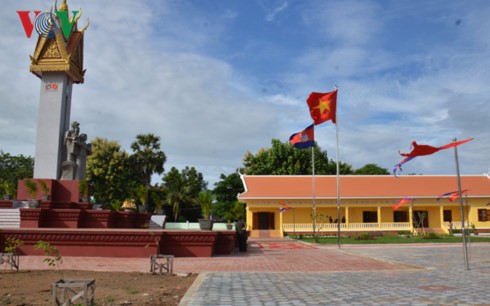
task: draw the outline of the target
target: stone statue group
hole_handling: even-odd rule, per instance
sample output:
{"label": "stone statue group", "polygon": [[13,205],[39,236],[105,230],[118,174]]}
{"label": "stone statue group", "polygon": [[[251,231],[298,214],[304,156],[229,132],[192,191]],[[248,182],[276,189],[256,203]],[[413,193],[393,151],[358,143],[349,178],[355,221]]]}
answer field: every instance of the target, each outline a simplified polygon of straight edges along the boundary
{"label": "stone statue group", "polygon": [[63,162],[61,180],[84,180],[86,175],[86,164],[87,156],[92,153],[91,144],[86,142],[88,136],[84,133],[80,134],[80,124],[75,121],[71,123],[71,128],[65,132],[64,140],[64,144],[66,148],[67,157],[65,162]]}

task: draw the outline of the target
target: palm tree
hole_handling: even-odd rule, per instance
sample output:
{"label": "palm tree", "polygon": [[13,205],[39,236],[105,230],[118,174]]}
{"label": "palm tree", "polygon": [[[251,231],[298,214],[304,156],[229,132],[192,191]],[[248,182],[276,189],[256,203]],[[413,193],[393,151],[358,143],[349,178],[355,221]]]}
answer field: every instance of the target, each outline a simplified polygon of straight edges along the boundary
{"label": "palm tree", "polygon": [[180,209],[182,205],[189,201],[188,190],[182,177],[178,170],[174,167],[163,177],[166,192],[166,200],[167,204],[171,206],[173,213],[175,222],[177,220],[180,213]]}
{"label": "palm tree", "polygon": [[150,133],[148,134],[138,134],[136,137],[136,141],[131,144],[131,149],[135,152],[131,155],[131,159],[136,172],[139,176],[142,183],[145,185],[147,193],[146,198],[146,204],[148,201],[148,192],[151,182],[151,176],[155,173],[162,174],[164,171],[164,164],[166,161],[166,156],[164,152],[160,150],[160,137]]}
{"label": "palm tree", "polygon": [[187,199],[187,196],[181,191],[170,191],[172,192],[168,192],[166,197],[166,201],[172,208],[173,213],[174,217],[174,220],[177,221],[180,213],[180,209],[183,203],[185,203]]}
{"label": "palm tree", "polygon": [[210,216],[212,211],[212,206],[214,199],[214,195],[209,191],[204,191],[200,192],[197,199],[197,203],[200,205],[203,215],[204,219],[209,219]]}
{"label": "palm tree", "polygon": [[177,219],[182,207],[187,210],[187,216],[193,218],[192,214],[188,211],[194,211],[195,206],[198,205],[197,199],[200,191],[206,190],[206,183],[202,178],[202,174],[193,167],[190,168],[186,166],[180,173],[174,166],[163,176],[163,187],[166,193],[166,201],[168,205],[172,206],[175,220]]}

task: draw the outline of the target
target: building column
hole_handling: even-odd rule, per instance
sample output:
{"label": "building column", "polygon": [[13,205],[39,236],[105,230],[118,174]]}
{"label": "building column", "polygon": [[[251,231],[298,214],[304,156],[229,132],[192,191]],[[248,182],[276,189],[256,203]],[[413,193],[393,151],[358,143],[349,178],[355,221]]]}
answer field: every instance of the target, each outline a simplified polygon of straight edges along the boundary
{"label": "building column", "polygon": [[446,229],[444,225],[444,208],[442,204],[440,207],[440,228],[444,230],[444,232],[448,233],[447,232]]}
{"label": "building column", "polygon": [[411,204],[409,208],[409,221],[411,230],[413,231],[414,228],[413,223],[413,200],[411,200]]}
{"label": "building column", "polygon": [[279,214],[279,219],[280,235],[282,239],[284,237],[283,222],[283,213],[279,213],[281,212],[277,213]]}
{"label": "building column", "polygon": [[381,206],[378,205],[377,207],[377,211],[378,229],[381,229]]}
{"label": "building column", "polygon": [[349,225],[349,208],[347,205],[345,208],[345,219],[346,221],[345,226],[347,230],[349,228],[348,223]]}

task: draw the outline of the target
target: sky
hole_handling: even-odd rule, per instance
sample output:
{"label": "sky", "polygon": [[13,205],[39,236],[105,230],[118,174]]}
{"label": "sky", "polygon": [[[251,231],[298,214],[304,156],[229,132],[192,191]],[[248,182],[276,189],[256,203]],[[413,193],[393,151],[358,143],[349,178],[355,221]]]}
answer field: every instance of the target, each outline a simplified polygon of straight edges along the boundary
{"label": "sky", "polygon": [[[306,102],[310,92],[330,92],[338,85],[337,125],[327,122],[316,127],[315,134],[318,145],[327,151],[330,158],[336,159],[336,135],[338,131],[340,160],[359,168],[371,162],[389,170],[402,159],[398,152],[409,152],[411,141],[439,147],[456,139],[476,138],[471,142],[458,147],[460,174],[481,174],[490,172],[490,128],[486,126],[490,115],[490,2],[485,0],[432,1],[424,0],[405,1],[253,0],[174,0],[170,1],[118,0],[68,0],[69,11],[82,9],[79,28],[91,21],[84,38],[85,83],[73,86],[71,118],[89,138],[102,137],[119,142],[124,150],[131,152],[130,146],[138,134],[153,133],[161,138],[161,147],[167,157],[164,171],[192,166],[202,173],[212,189],[222,173],[231,174],[241,167],[245,152],[255,153],[262,148],[270,148],[272,138],[288,141],[290,135],[302,130],[312,123]],[[16,10],[48,10],[55,1],[37,0],[9,0],[2,2],[0,25],[3,31],[0,41],[0,151],[34,156],[41,80],[29,72],[29,55],[33,55],[38,33],[27,38]],[[405,174],[456,174],[454,150],[444,150],[434,155],[415,158],[403,167]],[[152,179],[161,183],[161,175]]]}

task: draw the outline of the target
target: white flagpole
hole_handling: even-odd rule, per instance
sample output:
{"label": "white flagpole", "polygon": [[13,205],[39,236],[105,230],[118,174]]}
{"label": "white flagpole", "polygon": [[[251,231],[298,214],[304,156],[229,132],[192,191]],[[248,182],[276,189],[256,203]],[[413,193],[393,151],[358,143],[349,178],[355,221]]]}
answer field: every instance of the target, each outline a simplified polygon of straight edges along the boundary
{"label": "white flagpole", "polygon": [[316,204],[315,185],[315,172],[314,153],[314,145],[311,149],[312,153],[312,202],[313,200],[312,209],[313,231],[314,238],[316,239]]}
{"label": "white flagpole", "polygon": [[339,167],[339,147],[338,126],[338,121],[336,121],[336,153],[337,160],[336,161],[336,171],[337,191],[337,217],[338,225],[337,223],[338,229],[338,239],[337,237],[338,243],[338,248],[342,247],[341,246],[340,241],[340,224],[341,220],[340,215],[340,188]]}
{"label": "white flagpole", "polygon": [[[463,248],[464,254],[465,266],[465,270],[469,270],[468,255],[466,240],[464,213],[462,194],[460,193],[462,192],[460,175],[459,164],[457,149],[457,146],[454,147],[455,157],[456,169],[457,175],[458,187],[460,206],[461,221],[462,227]],[[457,138],[453,138],[453,142],[456,142]]]}
{"label": "white flagpole", "polygon": [[[471,248],[471,226],[469,216],[469,210],[468,201],[467,190],[465,193],[466,211],[467,224],[468,230],[468,242]],[[462,196],[461,194],[460,196]]]}
{"label": "white flagpole", "polygon": [[[340,198],[340,179],[339,174],[340,170],[339,163],[339,144],[338,123],[338,119],[337,114],[335,114],[336,118],[336,124],[335,122],[336,132],[336,171],[337,193],[337,217],[338,237],[337,239],[338,243],[338,248],[341,248],[340,237],[340,226],[341,222],[340,213],[340,207],[341,203]],[[338,90],[338,86],[334,84],[335,90]]]}

